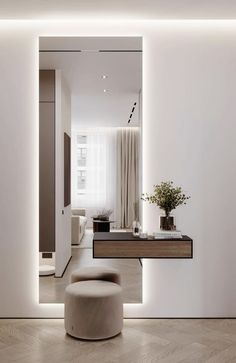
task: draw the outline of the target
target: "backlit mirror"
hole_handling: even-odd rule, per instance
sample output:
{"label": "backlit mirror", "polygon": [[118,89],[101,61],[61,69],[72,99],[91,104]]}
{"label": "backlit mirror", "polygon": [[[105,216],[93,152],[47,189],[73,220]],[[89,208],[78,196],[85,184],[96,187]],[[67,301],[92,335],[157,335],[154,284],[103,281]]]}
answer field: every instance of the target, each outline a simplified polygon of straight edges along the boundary
{"label": "backlit mirror", "polygon": [[[124,303],[142,303],[142,261],[138,258],[129,258],[125,257],[112,258],[112,246],[108,252],[109,239],[114,239],[119,245],[119,240],[126,240],[127,233],[132,233],[133,221],[138,221],[142,224],[140,201],[142,186],[141,170],[142,164],[141,146],[142,104],[142,39],[138,37],[41,37],[39,41],[39,216],[39,303],[64,303],[64,290],[70,282],[72,272],[84,266],[108,266],[120,270]],[[102,240],[103,244],[100,250],[96,240]]]}

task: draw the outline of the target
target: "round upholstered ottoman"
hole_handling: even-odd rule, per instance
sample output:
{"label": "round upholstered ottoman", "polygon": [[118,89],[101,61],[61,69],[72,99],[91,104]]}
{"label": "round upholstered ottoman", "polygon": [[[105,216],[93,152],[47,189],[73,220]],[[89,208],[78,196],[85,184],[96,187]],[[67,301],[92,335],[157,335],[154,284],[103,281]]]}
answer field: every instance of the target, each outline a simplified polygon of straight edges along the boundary
{"label": "round upholstered ottoman", "polygon": [[65,293],[65,329],[68,334],[74,337],[89,340],[96,340],[109,338],[118,334],[121,332],[123,325],[123,316],[122,291],[121,287],[113,282],[97,280],[90,280],[73,283],[67,286]]}
{"label": "round upholstered ottoman", "polygon": [[72,272],[71,277],[71,283],[82,281],[93,280],[103,280],[113,282],[119,284],[120,284],[121,280],[119,271],[116,269],[104,266],[89,266],[87,267],[81,268]]}

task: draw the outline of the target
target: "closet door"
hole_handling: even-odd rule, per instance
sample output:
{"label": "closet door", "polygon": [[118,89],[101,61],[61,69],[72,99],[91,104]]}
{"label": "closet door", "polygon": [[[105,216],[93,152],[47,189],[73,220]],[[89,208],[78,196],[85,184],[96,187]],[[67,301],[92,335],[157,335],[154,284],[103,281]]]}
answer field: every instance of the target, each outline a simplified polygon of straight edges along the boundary
{"label": "closet door", "polygon": [[40,115],[39,134],[39,211],[39,240],[40,252],[55,252],[55,110],[54,103],[40,103],[39,110]]}
{"label": "closet door", "polygon": [[55,70],[40,70],[39,75],[39,154],[39,252],[55,252]]}

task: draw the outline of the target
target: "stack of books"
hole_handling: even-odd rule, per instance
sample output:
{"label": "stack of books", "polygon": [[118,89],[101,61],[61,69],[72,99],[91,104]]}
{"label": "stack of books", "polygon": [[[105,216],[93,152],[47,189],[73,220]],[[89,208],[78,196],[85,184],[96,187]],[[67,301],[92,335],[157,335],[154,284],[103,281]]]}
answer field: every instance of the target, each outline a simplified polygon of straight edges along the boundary
{"label": "stack of books", "polygon": [[157,239],[177,239],[182,238],[182,236],[181,231],[177,230],[160,230],[156,232],[154,232],[154,238]]}

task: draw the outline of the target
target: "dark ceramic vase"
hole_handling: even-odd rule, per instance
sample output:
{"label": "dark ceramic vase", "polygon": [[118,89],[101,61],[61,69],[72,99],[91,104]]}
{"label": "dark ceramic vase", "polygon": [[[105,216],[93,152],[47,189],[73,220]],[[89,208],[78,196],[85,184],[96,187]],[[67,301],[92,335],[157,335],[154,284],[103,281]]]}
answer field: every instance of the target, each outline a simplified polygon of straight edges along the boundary
{"label": "dark ceramic vase", "polygon": [[175,228],[174,221],[174,217],[172,216],[160,216],[160,229],[163,230],[174,230]]}

